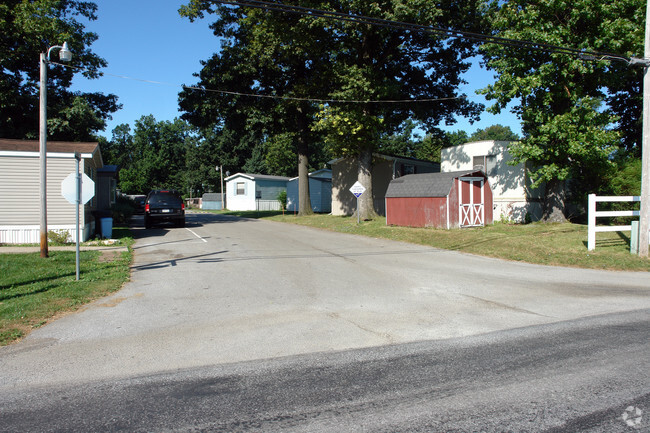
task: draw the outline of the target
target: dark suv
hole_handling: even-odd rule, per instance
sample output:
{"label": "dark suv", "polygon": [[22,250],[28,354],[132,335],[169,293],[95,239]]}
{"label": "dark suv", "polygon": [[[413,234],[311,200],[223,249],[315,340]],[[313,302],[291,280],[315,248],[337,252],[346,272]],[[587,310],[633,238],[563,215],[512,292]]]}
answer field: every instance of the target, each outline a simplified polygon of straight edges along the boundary
{"label": "dark suv", "polygon": [[145,202],[144,219],[144,224],[147,229],[152,227],[156,223],[168,221],[174,222],[179,227],[184,227],[185,223],[185,216],[183,199],[177,191],[171,190],[153,190],[148,194]]}

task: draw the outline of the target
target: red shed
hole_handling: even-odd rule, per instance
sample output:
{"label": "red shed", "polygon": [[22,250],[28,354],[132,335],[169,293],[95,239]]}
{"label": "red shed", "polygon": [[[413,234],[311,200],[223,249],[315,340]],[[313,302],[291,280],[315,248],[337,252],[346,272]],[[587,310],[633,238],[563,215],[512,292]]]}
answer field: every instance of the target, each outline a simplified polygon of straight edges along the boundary
{"label": "red shed", "polygon": [[404,176],[391,181],[386,194],[386,216],[388,225],[423,227],[451,228],[484,226],[493,222],[493,198],[491,189],[486,175],[479,170],[453,172],[416,174]]}

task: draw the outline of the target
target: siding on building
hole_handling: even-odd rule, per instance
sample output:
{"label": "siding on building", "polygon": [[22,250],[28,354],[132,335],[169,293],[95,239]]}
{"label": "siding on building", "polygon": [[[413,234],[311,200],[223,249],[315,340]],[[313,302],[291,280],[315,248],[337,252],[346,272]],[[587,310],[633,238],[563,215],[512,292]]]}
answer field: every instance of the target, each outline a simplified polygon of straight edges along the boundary
{"label": "siding on building", "polygon": [[[30,148],[28,151],[15,150],[11,147],[15,142],[20,147],[23,143],[19,140],[0,140],[0,243],[40,243],[40,156]],[[74,153],[52,152],[48,148],[47,159],[47,220],[48,230],[67,230],[73,241],[76,235],[75,225],[76,217],[76,206],[70,203],[61,195],[61,183],[69,174],[74,172],[76,167]],[[80,213],[80,225],[83,232],[81,237],[85,240],[94,230],[91,212],[95,204],[94,198],[85,205]],[[96,173],[97,163],[101,163],[101,156],[85,153],[80,163],[80,170],[96,182]],[[56,142],[52,147],[59,149]]]}
{"label": "siding on building", "polygon": [[[281,207],[277,197],[280,191],[286,191],[286,185],[289,179],[288,177],[260,175],[254,174],[238,173],[225,179],[226,181],[226,201],[228,210],[280,210]],[[237,183],[243,183],[244,189],[244,194],[237,194]]]}
{"label": "siding on building", "polygon": [[[331,213],[332,181],[332,170],[324,169],[309,174],[309,191],[312,210],[319,213]],[[287,210],[293,212],[299,211],[299,178],[291,178],[287,185]]]}
{"label": "siding on building", "polygon": [[474,169],[474,157],[488,156],[492,157],[488,167],[482,167],[483,171],[486,173],[492,189],[494,200],[494,214],[496,218],[503,218],[523,223],[527,214],[534,220],[541,218],[543,189],[531,189],[525,164],[519,164],[514,166],[509,164],[513,159],[507,148],[511,142],[489,140],[469,143],[442,149],[441,154],[441,172],[449,172]]}
{"label": "siding on building", "polygon": [[398,178],[392,181],[386,194],[387,224],[394,225],[420,227],[455,228],[460,227],[460,209],[459,192],[461,187],[465,188],[464,195],[464,203],[468,203],[469,186],[468,182],[477,180],[483,182],[483,188],[478,188],[476,182],[472,183],[475,195],[471,203],[483,205],[483,224],[492,224],[493,220],[492,211],[493,202],[491,189],[486,177],[481,171],[431,173],[411,175]]}
{"label": "siding on building", "polygon": [[[385,215],[385,195],[391,180],[407,174],[440,172],[440,164],[427,161],[376,154],[373,157],[372,178],[373,201],[376,212],[381,215]],[[358,178],[358,161],[354,158],[342,158],[328,162],[332,168],[332,199],[331,210],[333,215],[352,215],[356,210],[356,198],[349,190]]]}

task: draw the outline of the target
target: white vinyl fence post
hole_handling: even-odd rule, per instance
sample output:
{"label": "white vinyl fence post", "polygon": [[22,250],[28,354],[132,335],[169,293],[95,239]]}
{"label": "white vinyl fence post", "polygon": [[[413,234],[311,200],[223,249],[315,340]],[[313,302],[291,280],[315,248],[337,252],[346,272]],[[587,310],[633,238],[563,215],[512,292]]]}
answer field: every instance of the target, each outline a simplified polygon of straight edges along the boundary
{"label": "white vinyl fence post", "polygon": [[591,251],[595,249],[596,235],[596,194],[589,194],[588,199],[588,250]]}

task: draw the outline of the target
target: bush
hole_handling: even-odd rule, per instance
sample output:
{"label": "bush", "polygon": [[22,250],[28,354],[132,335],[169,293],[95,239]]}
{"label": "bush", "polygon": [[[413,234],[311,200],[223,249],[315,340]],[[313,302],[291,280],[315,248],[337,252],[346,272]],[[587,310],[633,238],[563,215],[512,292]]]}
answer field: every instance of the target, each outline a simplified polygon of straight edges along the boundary
{"label": "bush", "polygon": [[71,243],[71,236],[68,230],[48,230],[48,241],[52,244],[63,245]]}
{"label": "bush", "polygon": [[126,224],[135,212],[136,206],[137,208],[135,201],[125,196],[118,196],[116,202],[111,209],[112,211],[113,225],[120,224]]}
{"label": "bush", "polygon": [[286,190],[284,190],[279,192],[276,198],[279,201],[282,208],[284,210],[286,209],[287,201],[287,194]]}

